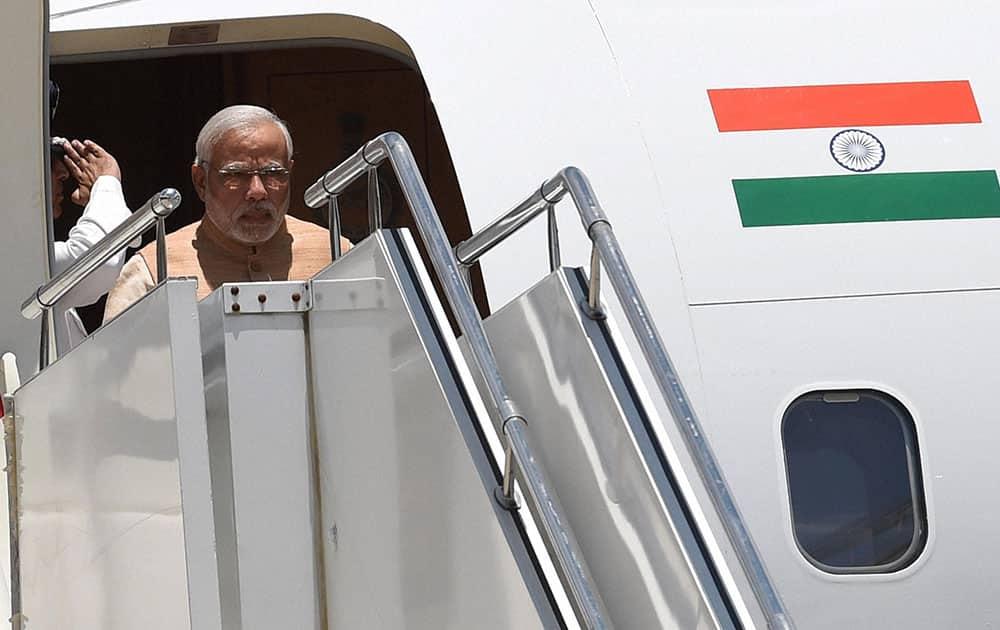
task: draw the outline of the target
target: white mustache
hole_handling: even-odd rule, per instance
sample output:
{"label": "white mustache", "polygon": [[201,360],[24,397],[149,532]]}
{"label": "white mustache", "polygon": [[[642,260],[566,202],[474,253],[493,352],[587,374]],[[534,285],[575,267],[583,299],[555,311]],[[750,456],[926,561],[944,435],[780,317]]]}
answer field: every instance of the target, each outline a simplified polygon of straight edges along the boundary
{"label": "white mustache", "polygon": [[249,204],[238,209],[233,220],[237,220],[252,211],[262,212],[266,212],[271,219],[275,219],[277,216],[277,207],[271,202],[266,200],[262,200],[251,204]]}

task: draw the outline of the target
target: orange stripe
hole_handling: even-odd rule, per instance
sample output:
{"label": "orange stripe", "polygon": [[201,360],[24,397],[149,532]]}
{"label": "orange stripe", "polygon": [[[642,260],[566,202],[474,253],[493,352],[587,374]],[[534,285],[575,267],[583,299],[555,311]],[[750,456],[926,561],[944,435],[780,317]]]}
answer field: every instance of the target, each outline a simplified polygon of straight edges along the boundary
{"label": "orange stripe", "polygon": [[909,125],[961,123],[980,123],[981,119],[969,81],[938,81],[934,82],[920,82],[755,88],[709,89],[708,94],[720,132],[856,126]]}

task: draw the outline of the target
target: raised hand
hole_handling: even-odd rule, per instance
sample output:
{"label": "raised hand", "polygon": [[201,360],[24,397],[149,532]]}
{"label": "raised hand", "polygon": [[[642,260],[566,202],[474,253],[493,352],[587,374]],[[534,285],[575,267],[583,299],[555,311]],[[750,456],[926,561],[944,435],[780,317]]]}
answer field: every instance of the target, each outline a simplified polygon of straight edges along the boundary
{"label": "raised hand", "polygon": [[63,159],[72,175],[78,183],[78,188],[71,196],[72,201],[77,205],[84,206],[88,203],[92,186],[100,176],[107,175],[121,179],[121,171],[115,158],[96,143],[89,140],[82,141],[72,140],[63,144],[66,154]]}

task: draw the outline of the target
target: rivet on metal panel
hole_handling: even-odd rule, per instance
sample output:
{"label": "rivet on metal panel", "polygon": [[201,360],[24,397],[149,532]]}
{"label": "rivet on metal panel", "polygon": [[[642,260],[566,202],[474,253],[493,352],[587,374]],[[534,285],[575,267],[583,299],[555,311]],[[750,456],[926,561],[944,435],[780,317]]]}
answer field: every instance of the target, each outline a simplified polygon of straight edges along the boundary
{"label": "rivet on metal panel", "polygon": [[234,296],[238,295],[240,291],[239,287],[237,286],[232,286],[230,290],[230,293]]}
{"label": "rivet on metal panel", "polygon": [[[302,313],[312,309],[309,283],[297,281],[262,281],[245,284],[239,287],[240,294],[253,291],[246,296],[248,300],[255,296],[258,306],[252,307],[249,302],[243,304],[242,314],[255,314]],[[227,307],[229,313],[238,313],[241,309],[230,309],[240,299],[236,293],[237,286],[230,286],[231,297],[227,298]]]}
{"label": "rivet on metal panel", "polygon": [[232,306],[232,311],[235,312],[239,312],[240,310],[240,305],[234,303]]}

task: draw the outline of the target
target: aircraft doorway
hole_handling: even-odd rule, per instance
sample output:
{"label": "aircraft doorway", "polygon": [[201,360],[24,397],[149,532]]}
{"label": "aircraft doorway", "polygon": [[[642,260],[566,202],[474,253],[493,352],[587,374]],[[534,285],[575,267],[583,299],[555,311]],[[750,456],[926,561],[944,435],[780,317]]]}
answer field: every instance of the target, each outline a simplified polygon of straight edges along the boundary
{"label": "aircraft doorway", "polygon": [[[471,235],[465,206],[440,124],[420,73],[395,57],[365,49],[325,46],[74,63],[53,63],[50,76],[61,85],[63,98],[52,127],[54,135],[95,140],[116,156],[122,168],[126,200],[133,209],[166,185],[178,188],[185,202],[167,221],[171,231],[200,219],[203,208],[191,184],[190,173],[195,138],[202,124],[215,112],[229,104],[248,103],[268,107],[288,122],[294,140],[295,156],[290,215],[325,225],[325,214],[308,208],[303,201],[303,190],[331,166],[350,155],[367,140],[387,130],[399,131],[409,142],[452,244]],[[356,243],[367,234],[366,182],[360,180],[340,198],[344,235]],[[386,171],[381,178],[385,226],[414,226],[394,178]],[[82,211],[66,201],[62,218],[56,222],[56,239],[64,238]],[[80,311],[90,331],[100,324],[104,301]],[[476,268],[473,277],[474,294],[482,313],[489,312],[481,277]]]}

